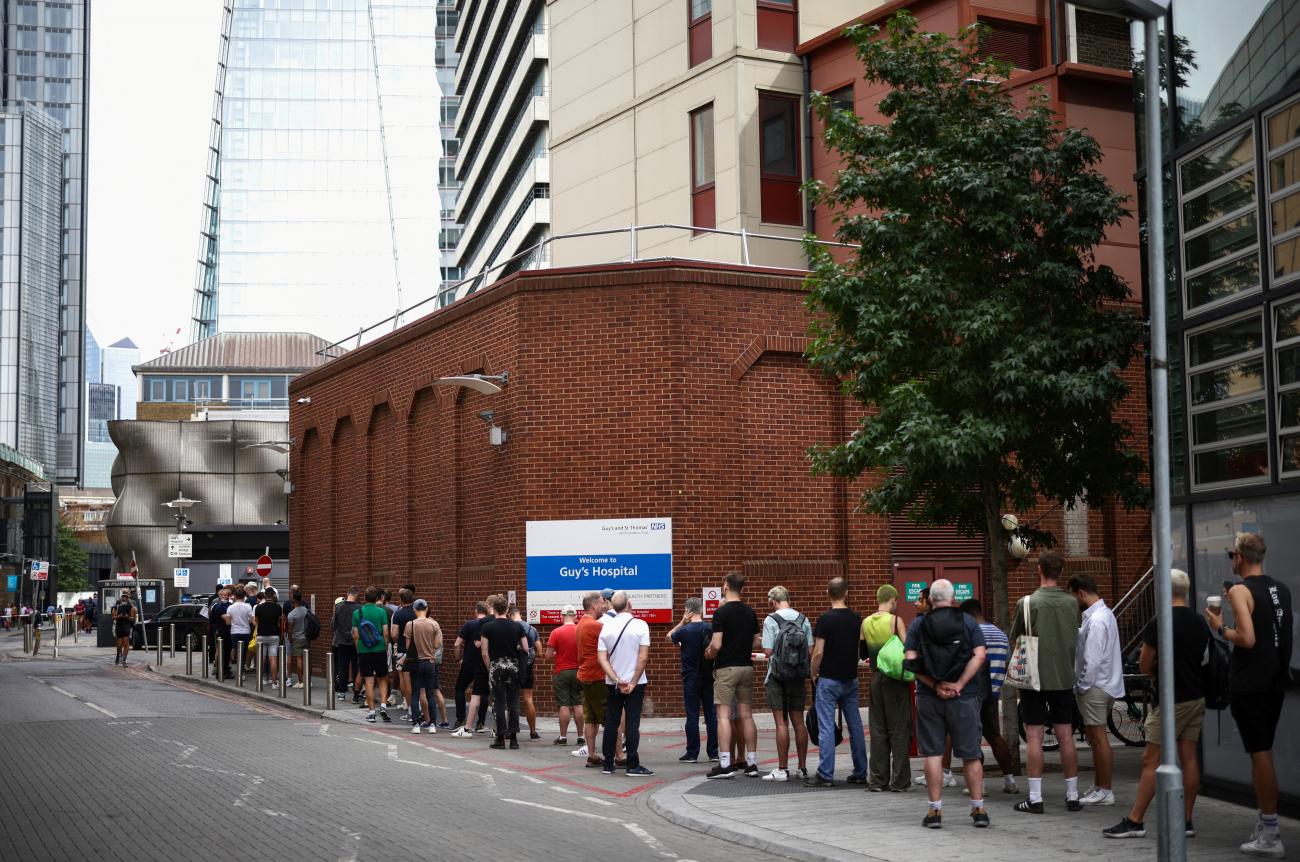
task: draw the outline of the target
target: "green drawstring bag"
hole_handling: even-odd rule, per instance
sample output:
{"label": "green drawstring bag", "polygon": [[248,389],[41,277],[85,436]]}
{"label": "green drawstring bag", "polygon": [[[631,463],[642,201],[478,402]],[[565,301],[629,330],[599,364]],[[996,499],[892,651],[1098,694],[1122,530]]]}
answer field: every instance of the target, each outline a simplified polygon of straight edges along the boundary
{"label": "green drawstring bag", "polygon": [[904,669],[905,650],[903,641],[895,633],[881,648],[876,658],[875,666],[882,673],[891,678],[909,683],[915,680],[915,674]]}

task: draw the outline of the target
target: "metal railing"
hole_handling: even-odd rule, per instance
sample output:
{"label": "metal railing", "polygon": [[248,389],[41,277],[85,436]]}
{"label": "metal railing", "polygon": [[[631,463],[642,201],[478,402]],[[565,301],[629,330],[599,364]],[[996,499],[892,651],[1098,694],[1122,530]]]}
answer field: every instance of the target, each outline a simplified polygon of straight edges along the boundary
{"label": "metal railing", "polygon": [[1128,656],[1140,641],[1143,629],[1155,613],[1154,567],[1148,569],[1116,603],[1112,610],[1118,625],[1123,656]]}
{"label": "metal railing", "polygon": [[[517,263],[526,263],[535,257],[549,259],[549,247],[561,241],[623,235],[628,237],[628,254],[603,262],[607,263],[665,261],[679,261],[689,263],[733,263],[761,269],[785,270],[790,267],[753,263],[751,259],[751,241],[770,241],[801,244],[810,237],[780,235],[702,227],[675,223],[663,223],[576,232],[549,236],[503,260],[442,288],[439,292],[368,326],[360,328],[356,333],[319,349],[317,355],[336,358],[361,345],[368,334],[391,324],[394,330],[412,312],[438,300],[438,296],[468,284],[474,285],[471,292],[491,281],[490,276]],[[690,239],[704,234],[731,237],[738,240],[736,258],[694,257],[675,255],[641,256],[639,252],[639,237],[654,231],[671,231],[687,233]],[[823,247],[856,248],[853,244],[811,238],[812,242]]]}

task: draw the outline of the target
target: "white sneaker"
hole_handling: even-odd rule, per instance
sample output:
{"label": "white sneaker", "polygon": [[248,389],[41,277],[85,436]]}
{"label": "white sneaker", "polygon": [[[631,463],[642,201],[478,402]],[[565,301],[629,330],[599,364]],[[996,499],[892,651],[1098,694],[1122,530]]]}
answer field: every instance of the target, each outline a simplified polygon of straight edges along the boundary
{"label": "white sneaker", "polygon": [[418,735],[421,731],[421,726],[418,724],[413,724],[410,733]]}
{"label": "white sneaker", "polygon": [[425,733],[432,734],[437,734],[437,728],[435,724],[429,724],[423,728]]}
{"label": "white sneaker", "polygon": [[762,777],[762,780],[774,782],[784,782],[788,780],[788,771],[777,768]]}
{"label": "white sneaker", "polygon": [[1079,800],[1080,804],[1086,806],[1109,806],[1115,804],[1115,798],[1112,790],[1094,787]]}
{"label": "white sneaker", "polygon": [[1279,833],[1270,833],[1258,830],[1252,841],[1240,845],[1240,851],[1245,855],[1268,858],[1285,858],[1285,853]]}
{"label": "white sneaker", "polygon": [[588,748],[585,743],[577,749],[572,751],[570,755],[577,757],[588,757]]}
{"label": "white sneaker", "polygon": [[957,787],[957,782],[955,776],[950,772],[943,772],[942,787]]}
{"label": "white sneaker", "polygon": [[452,732],[452,736],[456,738],[472,738],[474,734],[464,727],[461,727]]}
{"label": "white sneaker", "polygon": [[793,776],[796,780],[801,781],[805,780],[810,776],[805,768],[797,768],[794,772]]}
{"label": "white sneaker", "polygon": [[926,782],[926,778],[924,773],[914,776],[914,785],[921,786],[925,786]]}

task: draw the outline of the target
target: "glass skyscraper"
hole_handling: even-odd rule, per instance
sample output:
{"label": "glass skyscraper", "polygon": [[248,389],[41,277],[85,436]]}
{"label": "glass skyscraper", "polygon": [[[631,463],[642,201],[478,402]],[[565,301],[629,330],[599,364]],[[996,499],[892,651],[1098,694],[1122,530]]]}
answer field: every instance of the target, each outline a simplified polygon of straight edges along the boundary
{"label": "glass skyscraper", "polygon": [[439,191],[440,103],[436,47],[439,14],[450,4],[433,0],[226,0],[210,149],[192,336],[197,340],[220,331],[306,331],[335,341],[438,292],[440,273],[439,238],[441,207]]}
{"label": "glass skyscraper", "polygon": [[38,107],[52,119],[61,132],[61,216],[56,236],[60,246],[55,260],[60,269],[59,310],[52,324],[58,357],[57,380],[52,386],[58,400],[53,422],[57,429],[56,469],[50,475],[62,484],[78,484],[81,478],[84,434],[84,362],[82,354],[85,325],[84,253],[85,249],[85,199],[87,136],[87,71],[90,0],[4,0],[4,50],[3,101],[8,107],[19,103]]}

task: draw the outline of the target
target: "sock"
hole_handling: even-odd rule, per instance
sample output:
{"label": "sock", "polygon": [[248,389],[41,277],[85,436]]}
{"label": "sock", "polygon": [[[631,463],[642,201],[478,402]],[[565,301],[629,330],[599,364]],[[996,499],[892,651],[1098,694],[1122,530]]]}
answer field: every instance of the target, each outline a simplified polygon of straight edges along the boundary
{"label": "sock", "polygon": [[746,753],[746,763],[748,767],[756,766],[756,756],[753,752]]}
{"label": "sock", "polygon": [[1004,786],[1012,787],[1016,785],[1016,775],[1004,775]]}
{"label": "sock", "polygon": [[1273,835],[1278,835],[1280,831],[1279,815],[1275,813],[1270,815],[1260,812],[1259,817],[1260,821],[1263,826],[1263,830],[1266,834]]}
{"label": "sock", "polygon": [[941,811],[943,806],[942,799],[938,800],[932,801],[929,802],[930,808],[936,811]]}
{"label": "sock", "polygon": [[1042,779],[1031,777],[1028,779],[1029,787],[1028,794],[1029,802],[1033,803],[1037,803],[1042,801],[1041,789]]}
{"label": "sock", "polygon": [[1078,800],[1078,778],[1076,777],[1066,779],[1066,800]]}
{"label": "sock", "polygon": [[728,768],[730,765],[731,757],[729,752],[723,752],[719,754],[719,763],[721,768]]}
{"label": "sock", "polygon": [[970,801],[972,811],[977,809],[981,809],[984,807],[984,803],[982,799],[978,800],[972,798]]}

